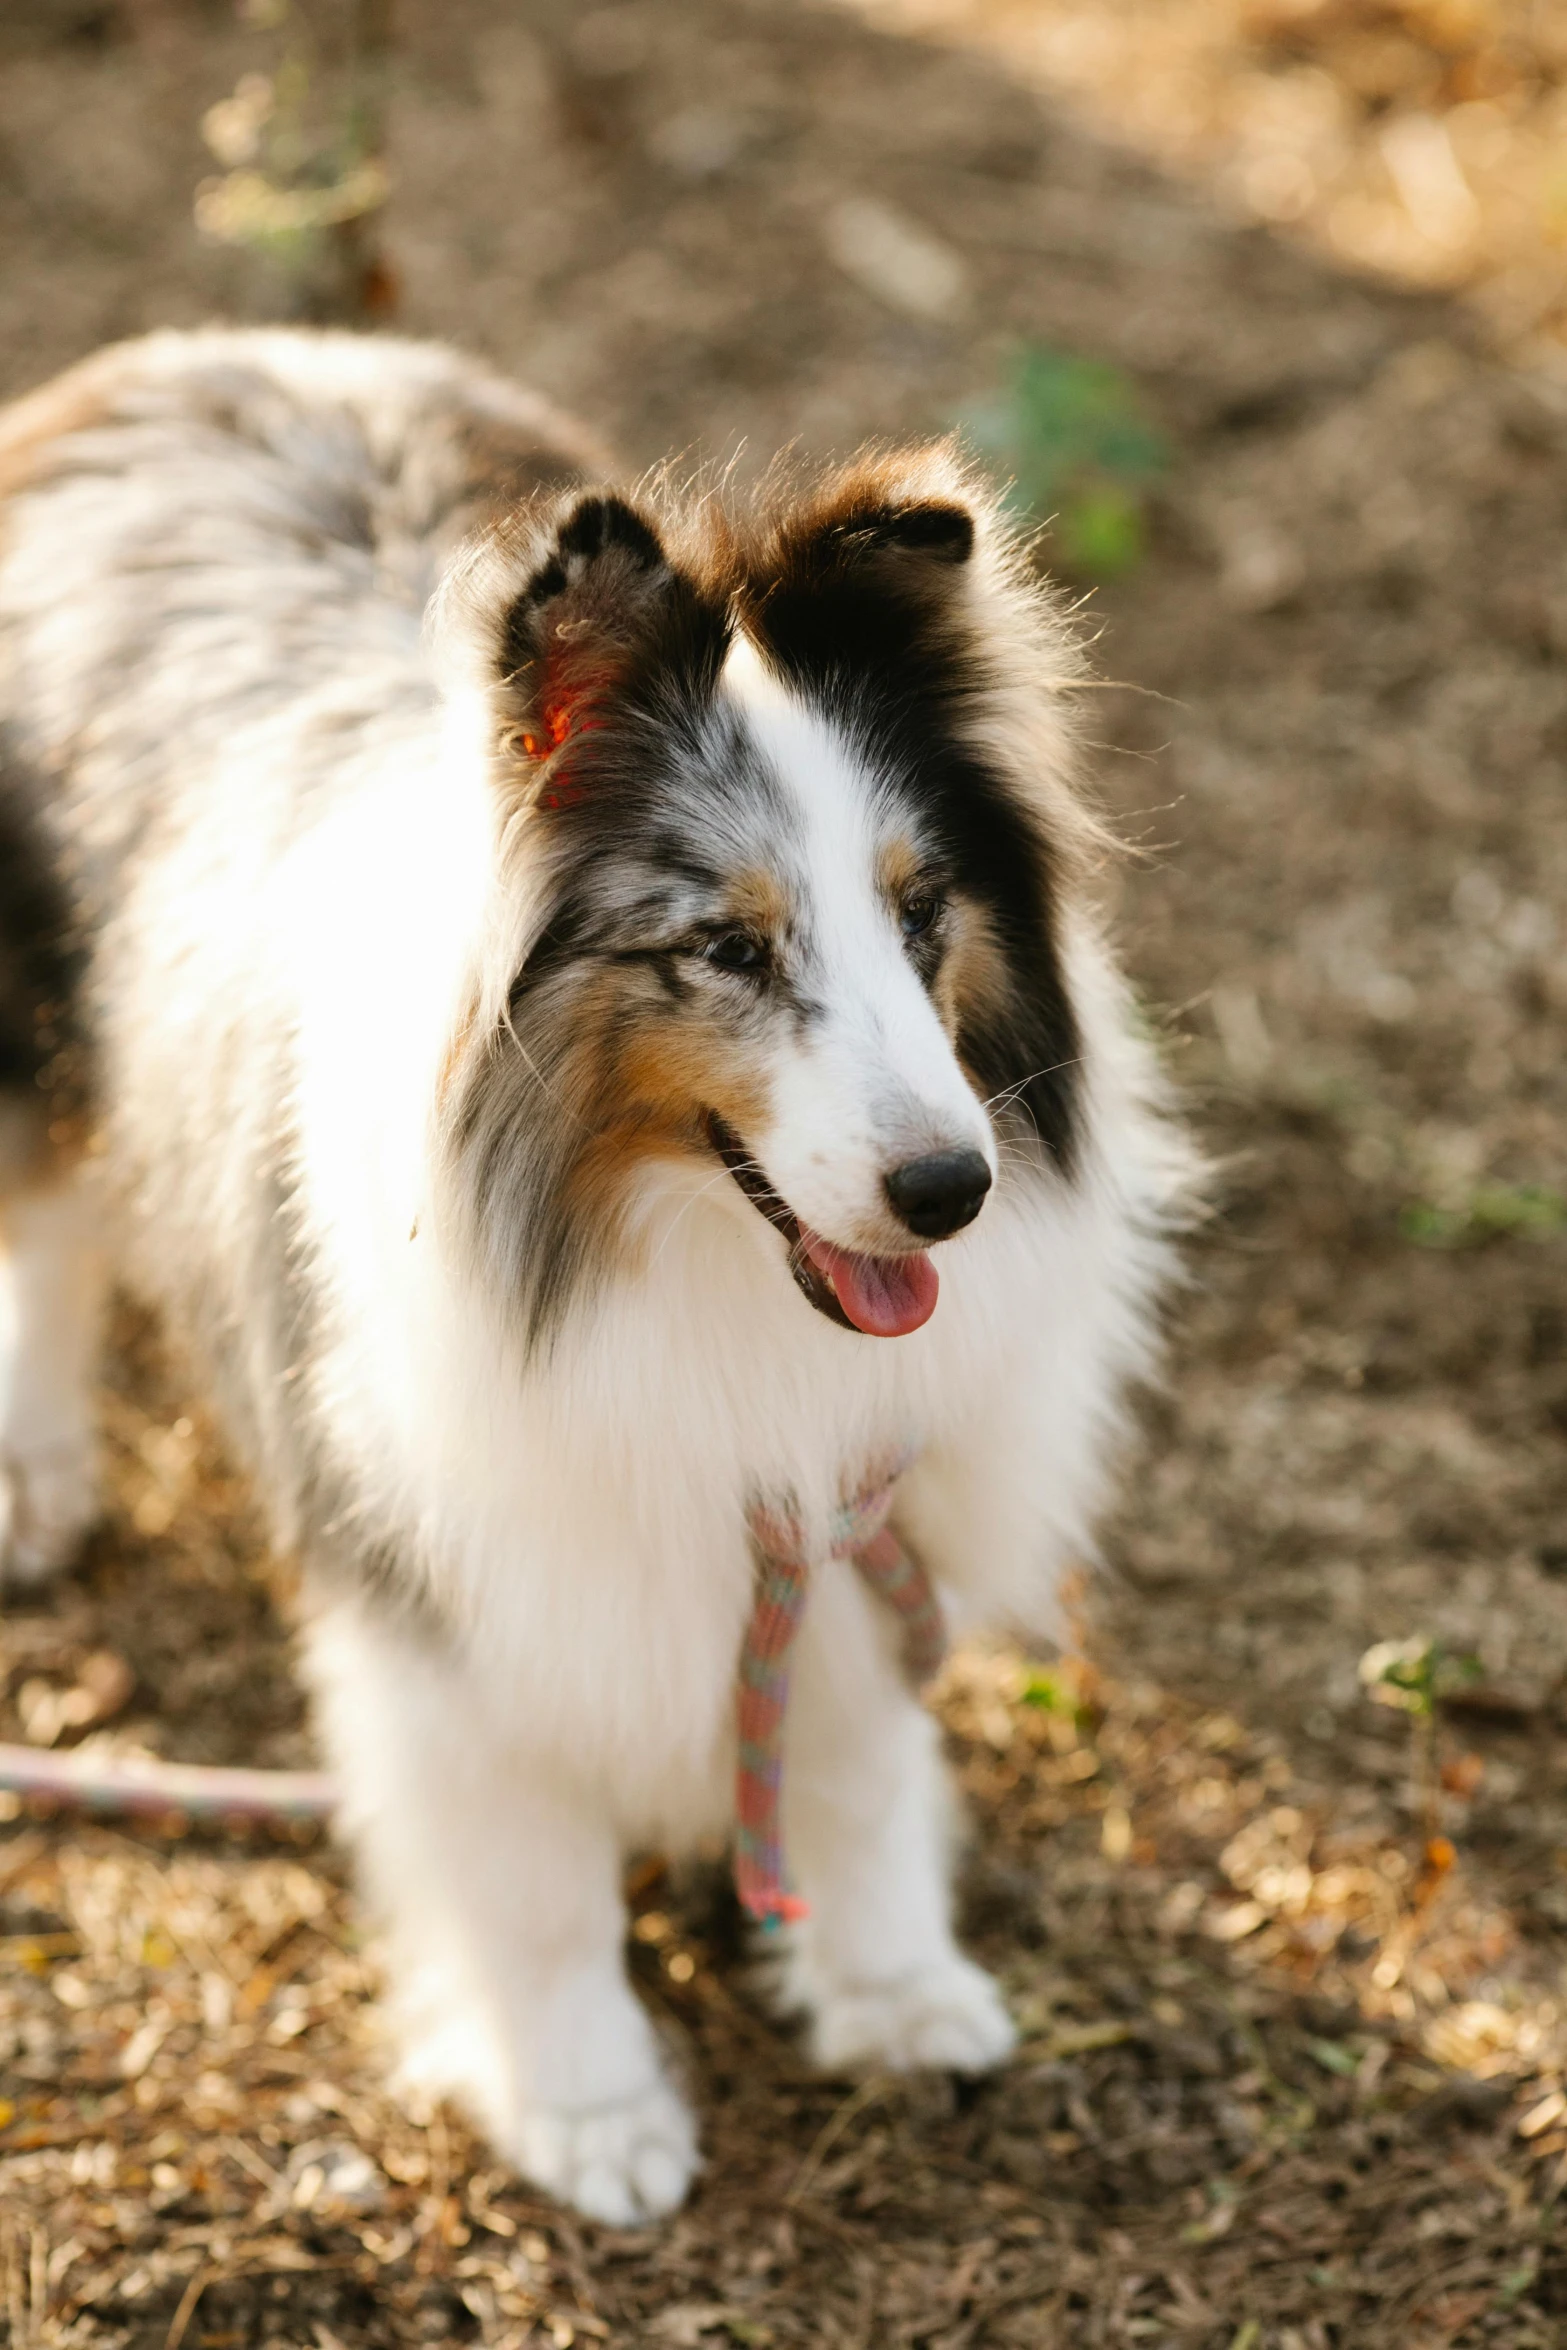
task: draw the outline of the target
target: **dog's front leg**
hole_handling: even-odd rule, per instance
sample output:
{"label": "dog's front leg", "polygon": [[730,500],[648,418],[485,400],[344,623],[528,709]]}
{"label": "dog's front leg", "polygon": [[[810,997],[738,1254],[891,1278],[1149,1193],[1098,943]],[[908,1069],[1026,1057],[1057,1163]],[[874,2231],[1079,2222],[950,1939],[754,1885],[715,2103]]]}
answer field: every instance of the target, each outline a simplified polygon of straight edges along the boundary
{"label": "dog's front leg", "polygon": [[0,1201],[0,1583],[34,1584],[70,1562],[99,1512],[95,1456],[95,1391],[104,1281],[90,1179],[78,1169]]}
{"label": "dog's front leg", "polygon": [[847,1561],[832,1561],[815,1578],[795,1664],[786,1727],[784,1826],[791,1875],[810,1913],[793,1931],[782,1971],[786,1999],[809,2014],[812,2054],[828,2070],[936,2067],[976,2073],[1002,2062],[1014,2044],[1014,2032],[994,1981],[960,1952],[952,1932],[950,1883],[955,1807],[941,1760],[936,1726],[907,1685],[897,1660],[895,1631]]}
{"label": "dog's front leg", "polygon": [[492,1698],[455,1656],[351,1603],[326,1611],[312,1633],[310,1662],[329,1744],[345,1786],[345,1818],[372,1901],[386,1919],[406,2085],[464,2103],[524,2174],[593,2218],[625,2226],[676,2207],[698,2163],[692,2118],[664,2074],[651,2024],[626,1979],[619,1848],[609,1819],[562,1766],[521,1752],[491,1715]]}

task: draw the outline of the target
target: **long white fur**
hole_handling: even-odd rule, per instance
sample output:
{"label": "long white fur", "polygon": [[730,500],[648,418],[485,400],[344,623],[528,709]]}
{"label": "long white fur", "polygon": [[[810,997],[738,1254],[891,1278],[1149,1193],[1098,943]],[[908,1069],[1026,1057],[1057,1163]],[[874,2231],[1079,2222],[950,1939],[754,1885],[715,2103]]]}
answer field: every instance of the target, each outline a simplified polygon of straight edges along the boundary
{"label": "long white fur", "polygon": [[[1126,1374],[1143,1368],[1164,1148],[1139,1099],[1147,1077],[1088,933],[1072,949],[1094,1095],[1084,1171],[1047,1206],[1002,1184],[977,1225],[941,1250],[942,1303],[925,1331],[873,1346],[813,1317],[783,1275],[779,1243],[727,1181],[662,1172],[646,1183],[647,1272],[575,1318],[543,1366],[519,1373],[504,1319],[445,1256],[421,1147],[420,1114],[463,979],[489,867],[476,837],[441,880],[470,910],[419,942],[402,927],[429,875],[385,870],[403,833],[391,824],[371,843],[322,847],[322,887],[357,854],[379,859],[356,903],[374,934],[333,940],[343,973],[385,966],[400,935],[408,958],[383,1022],[398,1068],[370,1059],[350,989],[326,971],[307,981],[305,1167],[321,1261],[333,1267],[342,1336],[318,1373],[390,1522],[421,1523],[441,1600],[468,1633],[458,1671],[346,1602],[313,1633],[310,1664],[378,1904],[395,1920],[401,1976],[421,2012],[407,2032],[419,2076],[462,2093],[524,2168],[604,2217],[625,2219],[676,2200],[694,2159],[691,2134],[618,1963],[617,1855],[640,1845],[680,1850],[726,1824],[732,1795],[735,1662],[750,1600],[750,1564],[740,1532],[748,1492],[790,1488],[819,1525],[869,1461],[910,1440],[922,1447],[897,1513],[963,1623],[1022,1619],[1049,1631],[1055,1571],[1085,1547]],[[833,1568],[814,1594],[792,1686],[785,1782],[790,1863],[812,1913],[791,1954],[790,1979],[826,2063],[987,2065],[1011,2040],[995,1991],[958,1952],[951,1932],[943,1788],[930,1725],[902,1685],[884,1627],[850,1575]],[[966,1139],[984,1124],[912,977],[877,935],[865,780],[803,713],[780,713],[769,694],[751,717],[807,815],[813,916],[835,928],[831,1085],[815,1062],[784,1087],[760,1155],[807,1218],[863,1244],[881,1151],[898,1135]],[[870,1130],[868,1103],[893,1104],[893,1134]]]}
{"label": "long white fur", "polygon": [[67,1182],[24,1189],[4,1203],[0,1221],[0,1559],[19,1583],[39,1582],[72,1556],[98,1516],[95,1379],[101,1334],[104,1270],[89,1173],[80,1171]]}

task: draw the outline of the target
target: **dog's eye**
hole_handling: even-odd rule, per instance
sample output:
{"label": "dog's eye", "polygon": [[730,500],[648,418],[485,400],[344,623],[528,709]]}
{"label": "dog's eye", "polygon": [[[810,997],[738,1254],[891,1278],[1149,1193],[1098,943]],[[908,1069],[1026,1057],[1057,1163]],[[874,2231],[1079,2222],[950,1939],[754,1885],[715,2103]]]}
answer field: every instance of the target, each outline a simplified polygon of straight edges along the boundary
{"label": "dog's eye", "polygon": [[933,891],[922,891],[912,895],[903,901],[900,918],[903,936],[908,940],[914,940],[924,936],[934,927],[942,911],[942,899]]}
{"label": "dog's eye", "polygon": [[768,966],[769,950],[766,942],[754,933],[739,928],[716,933],[706,941],[701,950],[702,958],[722,970],[743,973],[759,973]]}

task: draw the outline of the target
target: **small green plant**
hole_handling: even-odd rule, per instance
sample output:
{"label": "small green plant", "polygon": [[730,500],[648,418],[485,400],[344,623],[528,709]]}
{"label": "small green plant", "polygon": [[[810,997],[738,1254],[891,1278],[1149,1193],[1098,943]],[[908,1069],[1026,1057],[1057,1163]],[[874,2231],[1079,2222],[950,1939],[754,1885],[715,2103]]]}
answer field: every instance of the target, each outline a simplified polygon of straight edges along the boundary
{"label": "small green plant", "polygon": [[1440,1836],[1440,1774],[1437,1754],[1438,1706],[1483,1678],[1483,1664],[1472,1652],[1452,1652],[1423,1634],[1405,1640],[1380,1642],[1367,1649],[1359,1660],[1359,1679],[1373,1701],[1405,1712],[1411,1723],[1411,1775],[1415,1798],[1425,1825],[1428,1857],[1442,1840]]}
{"label": "small green plant", "polygon": [[1134,385],[1113,365],[1031,344],[1019,351],[1010,384],[1002,397],[969,413],[967,431],[984,454],[1011,475],[1010,504],[1035,516],[1053,518],[1053,551],[1068,570],[1093,579],[1113,578],[1135,566],[1145,550],[1147,489],[1168,461],[1165,443],[1144,416]]}
{"label": "small green plant", "polygon": [[1438,1704],[1484,1677],[1480,1659],[1468,1652],[1452,1652],[1422,1634],[1408,1639],[1375,1644],[1364,1653],[1359,1663],[1359,1678],[1375,1702],[1391,1706],[1424,1720],[1434,1719]]}
{"label": "small green plant", "polygon": [[1441,1206],[1418,1200],[1407,1203],[1399,1215],[1399,1229],[1404,1239],[1424,1248],[1452,1250],[1478,1247],[1503,1238],[1547,1239],[1560,1233],[1567,1225],[1567,1197],[1547,1186],[1490,1184],[1479,1187],[1467,1200],[1456,1206]]}
{"label": "small green plant", "polygon": [[224,172],[199,184],[194,217],[203,235],[252,254],[271,283],[264,305],[294,318],[360,320],[386,306],[387,274],[374,249],[371,225],[388,194],[389,180],[382,152],[382,92],[389,44],[382,0],[342,0],[337,27],[343,54],[329,63],[315,25],[297,0],[240,0],[241,17],[254,32],[272,39],[274,69],[244,74],[231,96],[209,107],[201,122],[204,141]]}
{"label": "small green plant", "polygon": [[1306,2042],[1307,2052],[1322,2069],[1338,2077],[1352,2078],[1359,2072],[1361,2059],[1354,2051],[1337,2042],[1313,2037]]}
{"label": "small green plant", "polygon": [[1077,1727],[1089,1722],[1090,1716],[1071,1670],[1043,1664],[1030,1664],[1018,1692],[1019,1701],[1030,1709],[1057,1717]]}
{"label": "small green plant", "polygon": [[1075,1714],[1077,1702],[1075,1694],[1069,1690],[1062,1675],[1048,1666],[1030,1666],[1019,1692],[1020,1702],[1042,1712]]}

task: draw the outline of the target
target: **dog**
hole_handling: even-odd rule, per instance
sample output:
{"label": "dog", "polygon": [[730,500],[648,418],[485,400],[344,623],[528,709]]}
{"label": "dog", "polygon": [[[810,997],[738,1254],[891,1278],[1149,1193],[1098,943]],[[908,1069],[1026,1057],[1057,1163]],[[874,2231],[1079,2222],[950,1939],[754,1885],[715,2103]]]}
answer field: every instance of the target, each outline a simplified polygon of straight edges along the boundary
{"label": "dog", "polygon": [[771,1947],[821,2066],[993,2068],[1014,2040],[998,1987],[958,1949],[950,1913],[951,1821],[935,1726],[899,1670],[897,1626],[831,1529],[865,1487],[953,1633],[1001,1623],[1049,1632],[1062,1565],[1088,1551],[1132,1384],[1149,1373],[1190,1157],[1093,906],[1106,839],[1074,780],[1081,651],[999,505],[951,444],[878,452],[806,480],[778,470],[750,495],[661,475],[628,491],[581,426],[445,348],[341,334],[220,328],[159,334],[100,353],[0,418],[0,1489],[7,1574],[23,1584],[66,1566],[96,1514],[92,1389],[107,1280],[153,1305],[190,1355],[307,1593],[304,1657],[366,1896],[383,1921],[405,2080],[458,2098],[523,2174],[600,2221],[629,2225],[675,2208],[699,2164],[695,2127],[624,1967],[623,1863],[639,1849],[679,1855],[735,1825],[737,1685],[755,1605],[758,1526],[785,1516],[811,1576],[790,1668],[779,1819],[792,1891]]}

